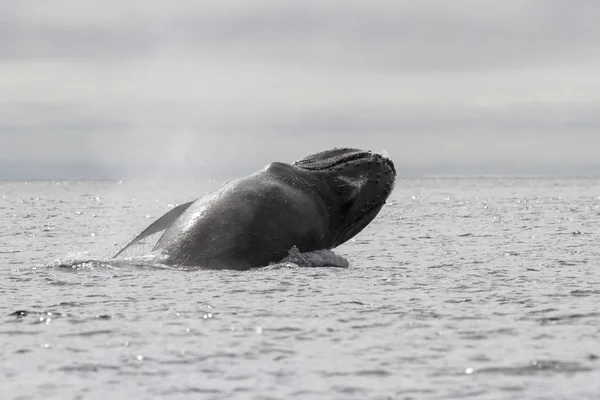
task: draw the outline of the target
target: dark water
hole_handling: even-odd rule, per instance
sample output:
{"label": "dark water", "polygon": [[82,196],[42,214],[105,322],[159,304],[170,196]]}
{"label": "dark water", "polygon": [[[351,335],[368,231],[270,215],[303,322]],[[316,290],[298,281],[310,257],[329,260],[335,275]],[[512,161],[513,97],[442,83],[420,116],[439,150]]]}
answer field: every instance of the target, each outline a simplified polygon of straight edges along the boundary
{"label": "dark water", "polygon": [[167,186],[145,182],[0,182],[0,326],[0,399],[190,398],[223,399],[439,399],[462,398],[503,399],[513,398],[600,399],[600,179],[521,178],[449,179],[399,179],[390,200],[377,219],[355,239],[335,250],[351,262],[348,268],[273,267],[249,272],[172,270],[144,264],[103,262],[173,204],[184,202],[217,185],[213,183],[171,183]]}

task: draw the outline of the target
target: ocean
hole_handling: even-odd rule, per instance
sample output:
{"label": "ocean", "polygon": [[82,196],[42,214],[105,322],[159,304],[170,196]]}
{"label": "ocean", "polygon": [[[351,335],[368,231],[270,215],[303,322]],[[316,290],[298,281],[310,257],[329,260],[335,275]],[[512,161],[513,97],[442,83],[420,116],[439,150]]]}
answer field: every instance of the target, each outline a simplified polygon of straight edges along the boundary
{"label": "ocean", "polygon": [[185,271],[137,262],[110,262],[110,257],[172,205],[186,202],[217,186],[219,182],[189,181],[0,181],[0,399],[131,399],[136,398],[209,399],[600,399],[600,178],[501,177],[446,177],[442,178],[397,178],[395,189],[377,218],[355,238],[334,250],[350,262],[347,268],[312,267],[288,264],[247,271]]}

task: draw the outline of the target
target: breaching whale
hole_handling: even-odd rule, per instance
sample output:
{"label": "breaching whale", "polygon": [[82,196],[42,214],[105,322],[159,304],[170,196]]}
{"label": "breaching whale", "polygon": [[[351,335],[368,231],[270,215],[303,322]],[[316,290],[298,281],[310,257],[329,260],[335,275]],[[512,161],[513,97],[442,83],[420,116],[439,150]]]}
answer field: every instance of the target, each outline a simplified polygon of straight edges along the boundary
{"label": "breaching whale", "polygon": [[166,230],[152,249],[166,255],[165,263],[170,265],[193,266],[211,269],[225,269],[246,270],[282,260],[294,245],[302,252],[335,248],[355,236],[375,218],[393,189],[396,173],[393,162],[380,154],[351,148],[329,150],[310,155],[292,164],[274,162],[254,174],[225,184],[213,192],[172,209],[153,223],[119,252],[116,257],[131,246],[150,235]]}

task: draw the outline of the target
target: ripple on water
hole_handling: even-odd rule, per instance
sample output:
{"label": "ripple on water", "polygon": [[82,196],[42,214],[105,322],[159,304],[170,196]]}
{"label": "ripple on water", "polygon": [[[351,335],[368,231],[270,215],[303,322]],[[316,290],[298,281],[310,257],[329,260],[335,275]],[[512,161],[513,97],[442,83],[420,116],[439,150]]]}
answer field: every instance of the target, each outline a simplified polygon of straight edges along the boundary
{"label": "ripple on water", "polygon": [[575,362],[566,362],[554,360],[534,360],[529,363],[524,365],[489,367],[484,367],[479,369],[473,368],[466,369],[465,373],[470,374],[496,374],[521,376],[542,375],[565,374],[571,374],[594,371],[594,368]]}
{"label": "ripple on water", "polygon": [[543,325],[548,324],[560,324],[571,325],[575,321],[583,320],[588,321],[594,324],[598,323],[595,317],[600,316],[600,312],[592,312],[588,313],[578,313],[539,318],[537,321]]}
{"label": "ripple on water", "polygon": [[59,371],[66,372],[72,373],[70,372],[81,373],[93,373],[100,372],[104,370],[115,371],[121,371],[121,367],[117,365],[98,364],[90,363],[83,363],[79,364],[63,366],[56,369]]}

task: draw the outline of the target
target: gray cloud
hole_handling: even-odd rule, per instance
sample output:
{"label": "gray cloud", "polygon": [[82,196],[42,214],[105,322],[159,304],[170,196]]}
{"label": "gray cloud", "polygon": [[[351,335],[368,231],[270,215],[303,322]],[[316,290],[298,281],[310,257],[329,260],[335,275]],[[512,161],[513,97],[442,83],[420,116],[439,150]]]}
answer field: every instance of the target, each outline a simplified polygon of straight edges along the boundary
{"label": "gray cloud", "polygon": [[515,1],[395,1],[271,2],[258,1],[236,2],[221,6],[217,3],[182,1],[167,5],[163,2],[141,1],[123,3],[111,2],[104,5],[65,0],[51,3],[37,3],[35,11],[30,2],[23,2],[4,11],[0,17],[0,53],[4,58],[67,57],[100,60],[109,59],[116,60],[167,53],[226,55],[243,60],[257,59],[349,69],[358,68],[372,68],[394,71],[451,71],[510,67],[549,62],[598,59],[600,3],[590,0],[580,0],[575,2],[531,0]]}
{"label": "gray cloud", "polygon": [[600,158],[593,149],[600,145],[600,52],[600,3],[596,1],[518,0],[410,0],[301,2],[240,0],[224,2],[185,0],[169,3],[147,0],[93,2],[70,0],[20,2],[0,6],[0,163],[5,175],[16,176],[14,171],[52,170],[64,175],[70,168],[90,174],[182,173],[186,171],[245,171],[272,160],[274,154],[285,162],[329,146],[352,145],[391,152],[405,168],[452,170],[447,165],[467,165],[480,172],[486,164],[538,170],[585,165],[592,173]]}

